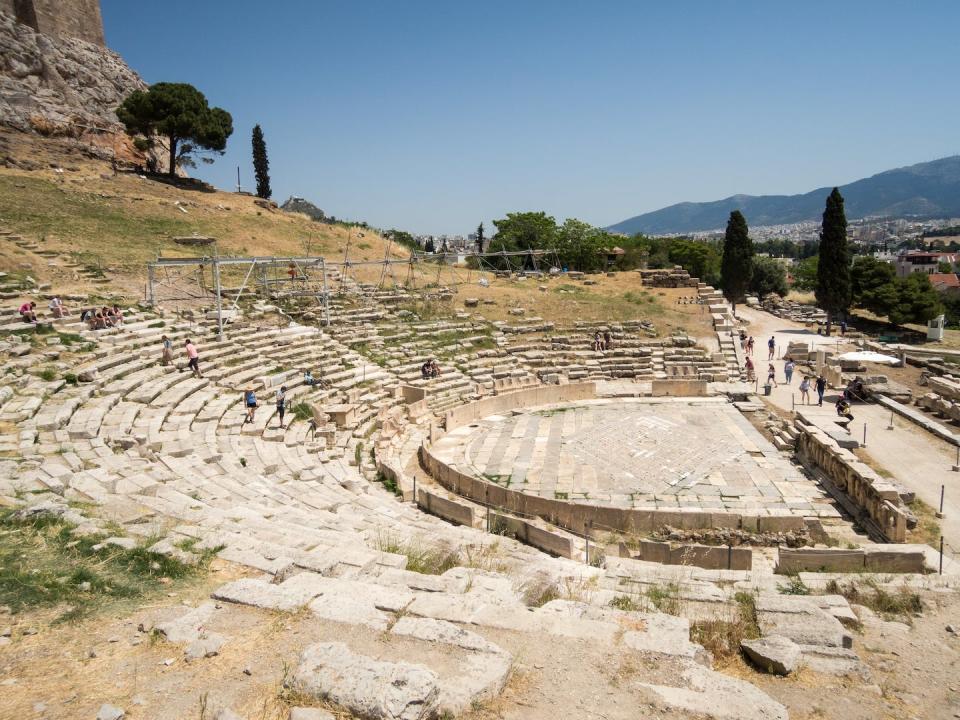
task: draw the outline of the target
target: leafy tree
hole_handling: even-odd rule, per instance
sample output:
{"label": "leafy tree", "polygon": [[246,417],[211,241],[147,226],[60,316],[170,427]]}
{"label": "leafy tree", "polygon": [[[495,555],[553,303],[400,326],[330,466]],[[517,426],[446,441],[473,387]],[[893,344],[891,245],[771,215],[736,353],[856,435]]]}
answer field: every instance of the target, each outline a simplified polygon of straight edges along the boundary
{"label": "leafy tree", "polygon": [[724,295],[731,304],[735,314],[737,301],[743,298],[748,288],[753,267],[752,260],[754,253],[752,242],[749,237],[747,222],[739,209],[731,212],[726,229],[720,275],[720,281]]}
{"label": "leafy tree", "polygon": [[568,218],[555,234],[555,239],[553,244],[558,253],[559,259],[562,266],[586,272],[591,272],[601,269],[606,257],[601,252],[605,235],[587,223],[574,218]]}
{"label": "leafy tree", "polygon": [[751,278],[748,286],[750,291],[760,297],[774,293],[783,297],[787,295],[788,291],[785,266],[773,258],[754,256]]}
{"label": "leafy tree", "polygon": [[499,241],[505,249],[523,250],[536,249],[548,249],[553,247],[556,239],[557,227],[555,219],[542,212],[508,213],[506,218],[493,221],[497,231],[495,239]]}
{"label": "leafy tree", "polygon": [[413,236],[409,232],[393,229],[384,234],[386,234],[396,242],[410,249],[419,249],[419,246]]}
{"label": "leafy tree", "polygon": [[938,273],[948,274],[953,272],[953,269],[951,263],[944,261],[940,261],[938,264]]}
{"label": "leafy tree", "polygon": [[893,266],[886,262],[868,256],[858,258],[852,265],[850,274],[851,286],[851,300],[853,304],[885,317],[890,304],[896,301],[894,284],[896,274]]}
{"label": "leafy tree", "polygon": [[890,322],[895,324],[914,323],[924,323],[940,314],[943,310],[943,305],[939,294],[930,282],[929,277],[922,273],[913,273],[907,276],[895,279],[896,297],[895,303],[891,304],[886,315]]}
{"label": "leafy tree", "polygon": [[478,227],[476,233],[477,241],[477,250],[480,254],[484,252],[484,241],[485,239],[483,222],[481,222]]}
{"label": "leafy tree", "polygon": [[852,298],[850,271],[850,252],[847,239],[847,222],[845,216],[843,198],[835,186],[827,199],[820,236],[816,297],[818,305],[827,313],[826,333],[828,337],[831,332],[831,323],[834,317],[845,312],[849,308]]}
{"label": "leafy tree", "polygon": [[671,263],[680,265],[693,276],[708,284],[713,284],[718,281],[721,264],[720,250],[713,244],[701,241],[677,238],[670,244],[667,257]]}
{"label": "leafy tree", "polygon": [[269,199],[272,194],[269,176],[269,165],[265,141],[261,127],[258,124],[254,126],[252,133],[252,151],[256,182],[256,193],[258,197],[265,199]]}
{"label": "leafy tree", "polygon": [[[127,133],[132,136],[140,135],[152,143],[153,138],[158,135],[166,138],[168,144],[169,160],[168,174],[174,177],[177,167],[184,166],[194,167],[193,154],[204,151],[223,154],[227,140],[233,131],[231,115],[223,109],[209,106],[205,96],[193,86],[185,83],[170,83],[162,82],[153,85],[144,91],[138,90],[131,93],[117,110],[117,116],[124,125]],[[204,162],[212,162],[211,158],[204,158]]]}
{"label": "leafy tree", "polygon": [[819,258],[816,254],[800,261],[794,268],[792,273],[793,279],[793,287],[799,290],[810,291],[815,290],[817,283],[818,264]]}

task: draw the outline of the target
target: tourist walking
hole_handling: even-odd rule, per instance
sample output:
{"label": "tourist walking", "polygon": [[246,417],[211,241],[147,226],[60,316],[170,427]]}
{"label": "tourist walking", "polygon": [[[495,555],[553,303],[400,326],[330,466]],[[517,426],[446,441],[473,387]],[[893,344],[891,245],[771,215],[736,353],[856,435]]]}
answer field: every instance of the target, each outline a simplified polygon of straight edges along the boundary
{"label": "tourist walking", "polygon": [[166,335],[162,335],[161,339],[162,347],[161,366],[168,366],[173,360],[173,348],[171,340]]}
{"label": "tourist walking", "polygon": [[748,381],[754,381],[756,378],[755,367],[753,362],[751,358],[747,357],[745,361],[745,367]]}
{"label": "tourist walking", "polygon": [[603,352],[603,342],[601,334],[599,331],[595,332],[593,346],[593,350]]}
{"label": "tourist walking", "polygon": [[808,376],[804,376],[799,386],[801,397],[801,403],[809,406],[810,399],[809,395],[810,387],[810,380]]}
{"label": "tourist walking", "polygon": [[752,356],[754,352],[755,341],[753,337],[754,336],[750,336],[747,341],[746,351],[748,355]]}
{"label": "tourist walking", "polygon": [[767,343],[768,347],[768,362],[774,359],[776,343],[774,336],[771,336]]}
{"label": "tourist walking", "polygon": [[778,384],[775,378],[775,367],[771,362],[768,367],[768,371],[767,382],[768,385],[772,383],[774,386],[778,387]]}
{"label": "tourist walking", "polygon": [[189,338],[185,340],[185,351],[188,358],[188,366],[197,378],[203,378],[199,368],[199,354],[196,347]]}
{"label": "tourist walking", "polygon": [[784,367],[785,381],[787,385],[790,385],[792,381],[792,376],[794,371],[795,365],[793,361],[788,357],[785,363]]}
{"label": "tourist walking", "polygon": [[612,339],[611,334],[608,330],[603,333],[604,345],[604,350],[610,350],[612,343]]}
{"label": "tourist walking", "polygon": [[823,397],[825,392],[826,386],[826,381],[822,373],[818,377],[816,381],[815,387],[818,395],[818,406],[822,406],[823,402]]}
{"label": "tourist walking", "polygon": [[279,426],[282,430],[284,427],[285,401],[285,396],[287,389],[285,386],[280,386],[282,387],[276,391],[276,408],[279,418]]}
{"label": "tourist walking", "polygon": [[256,395],[252,387],[248,386],[243,395],[243,401],[246,411],[246,415],[243,424],[249,423],[253,423],[255,418],[255,412],[258,406]]}

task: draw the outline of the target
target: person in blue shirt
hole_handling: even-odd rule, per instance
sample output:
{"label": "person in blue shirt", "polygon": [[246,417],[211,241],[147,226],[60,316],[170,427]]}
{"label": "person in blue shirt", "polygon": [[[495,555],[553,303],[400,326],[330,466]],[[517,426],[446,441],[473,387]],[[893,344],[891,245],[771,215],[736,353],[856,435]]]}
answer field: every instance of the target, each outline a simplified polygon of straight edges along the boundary
{"label": "person in blue shirt", "polygon": [[244,392],[243,396],[243,400],[246,410],[246,416],[244,423],[250,422],[250,423],[254,422],[255,412],[258,406],[258,405],[255,393],[252,387],[248,387]]}

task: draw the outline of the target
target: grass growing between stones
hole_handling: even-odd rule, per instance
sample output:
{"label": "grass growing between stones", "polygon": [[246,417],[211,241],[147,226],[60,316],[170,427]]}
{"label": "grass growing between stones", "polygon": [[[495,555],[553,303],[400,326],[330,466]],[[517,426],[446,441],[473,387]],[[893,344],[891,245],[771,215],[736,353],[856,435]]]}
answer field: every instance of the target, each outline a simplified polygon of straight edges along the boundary
{"label": "grass growing between stones", "polygon": [[741,641],[760,638],[760,631],[757,621],[754,595],[746,592],[738,592],[735,596],[736,606],[732,611],[731,617],[727,619],[714,619],[697,621],[691,624],[690,633],[690,640],[701,645],[712,654],[715,659],[724,662],[739,657]]}
{"label": "grass growing between stones", "polygon": [[291,412],[295,420],[306,421],[313,417],[312,411],[309,405],[305,402],[301,402],[296,404],[291,408]]}
{"label": "grass growing between stones", "polygon": [[54,622],[71,621],[85,616],[110,601],[138,598],[159,590],[163,583],[201,573],[216,551],[210,551],[200,555],[200,562],[194,567],[175,559],[146,550],[154,539],[132,549],[110,546],[94,551],[99,538],[73,536],[71,525],[55,517],[19,518],[13,510],[0,513],[0,605],[6,605],[14,612],[45,608],[64,608]]}
{"label": "grass growing between stones", "polygon": [[382,552],[406,556],[407,560],[406,570],[423,574],[438,575],[442,574],[448,570],[459,565],[459,553],[451,548],[443,547],[426,547],[415,541],[403,541],[388,535],[378,536],[377,549]]}
{"label": "grass growing between stones", "polygon": [[908,506],[918,520],[917,526],[912,531],[908,531],[908,541],[930,545],[931,547],[938,548],[941,535],[941,527],[936,515],[935,509],[919,498],[915,498]]}
{"label": "grass growing between stones", "polygon": [[660,612],[672,615],[679,616],[681,609],[681,603],[679,591],[679,586],[675,583],[669,583],[664,586],[654,586],[648,589],[646,594],[654,608]]}
{"label": "grass growing between stones", "polygon": [[920,595],[905,585],[892,591],[882,588],[873,578],[862,582],[854,580],[847,582],[830,580],[825,587],[825,593],[842,595],[849,602],[865,606],[887,620],[899,620],[911,625],[914,616],[922,613],[924,607]]}

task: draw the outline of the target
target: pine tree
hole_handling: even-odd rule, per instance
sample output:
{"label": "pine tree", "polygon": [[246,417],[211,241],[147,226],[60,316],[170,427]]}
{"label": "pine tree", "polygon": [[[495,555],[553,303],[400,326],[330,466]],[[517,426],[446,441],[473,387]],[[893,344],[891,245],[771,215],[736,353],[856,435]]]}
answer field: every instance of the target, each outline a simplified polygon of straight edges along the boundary
{"label": "pine tree", "polygon": [[819,247],[819,255],[815,296],[818,304],[827,313],[826,335],[830,335],[832,322],[835,316],[846,312],[852,302],[851,266],[851,257],[847,239],[847,223],[844,210],[844,201],[836,186],[827,199],[823,216]]}
{"label": "pine tree", "polygon": [[749,237],[747,222],[739,209],[731,212],[726,229],[721,266],[721,278],[720,282],[725,297],[732,304],[734,315],[736,311],[736,303],[745,296],[752,276],[754,251],[752,241]]}
{"label": "pine tree", "polygon": [[253,129],[252,134],[252,141],[253,161],[256,180],[256,193],[258,197],[265,199],[269,199],[272,194],[268,170],[269,166],[265,141],[261,127],[257,124]]}

